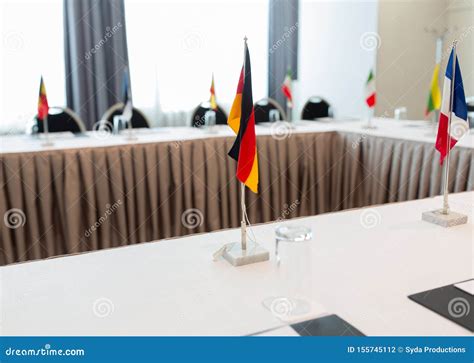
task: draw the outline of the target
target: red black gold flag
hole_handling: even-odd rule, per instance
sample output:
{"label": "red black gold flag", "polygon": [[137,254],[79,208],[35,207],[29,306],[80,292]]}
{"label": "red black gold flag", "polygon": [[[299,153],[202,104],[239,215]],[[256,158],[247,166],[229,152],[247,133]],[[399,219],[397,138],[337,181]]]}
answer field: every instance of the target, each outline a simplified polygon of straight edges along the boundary
{"label": "red black gold flag", "polygon": [[255,121],[253,104],[250,57],[247,45],[245,43],[245,56],[244,65],[240,77],[236,95],[229,116],[228,123],[237,135],[233,145],[228,155],[237,161],[237,171],[236,173],[237,179],[243,183],[255,193],[258,193],[258,183],[259,179],[257,149],[256,144]]}
{"label": "red black gold flag", "polygon": [[217,107],[215,90],[214,79],[214,74],[212,74],[212,80],[210,90],[210,105],[212,110],[217,111]]}
{"label": "red black gold flag", "polygon": [[242,67],[239,79],[236,95],[231,108],[227,122],[237,136],[239,130],[240,124],[241,113],[242,103],[243,80],[244,74],[244,68]]}
{"label": "red black gold flag", "polygon": [[45,87],[42,75],[41,77],[38,102],[38,111],[37,116],[39,120],[45,120],[43,119],[48,116],[49,109]]}

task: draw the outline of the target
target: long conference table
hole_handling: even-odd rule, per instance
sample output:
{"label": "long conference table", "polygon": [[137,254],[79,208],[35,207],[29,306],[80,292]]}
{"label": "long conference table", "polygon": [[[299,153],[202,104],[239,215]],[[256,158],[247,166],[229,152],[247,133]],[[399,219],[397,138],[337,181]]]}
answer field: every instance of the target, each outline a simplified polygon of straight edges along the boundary
{"label": "long conference table", "polygon": [[[213,262],[212,254],[226,243],[240,239],[240,229],[232,229],[177,238],[0,267],[1,295],[1,334],[6,335],[40,335],[44,336],[97,335],[250,335],[288,324],[263,304],[269,297],[288,296],[288,276],[294,271],[299,279],[306,279],[305,284],[294,284],[293,296],[306,298],[312,308],[307,314],[314,317],[336,314],[366,335],[443,336],[474,335],[462,327],[410,300],[409,295],[473,278],[473,215],[474,191],[450,195],[451,209],[468,215],[469,223],[446,229],[420,220],[422,212],[438,208],[443,200],[439,197],[332,213],[252,226],[256,240],[271,253],[270,261],[235,268],[222,259]],[[275,227],[282,224],[302,225],[312,228],[313,238],[303,250],[296,251],[296,259],[287,259],[283,253],[280,266],[275,261]],[[301,261],[309,262],[305,273],[301,273]],[[287,246],[287,252],[305,243]]]}
{"label": "long conference table", "polygon": [[[236,227],[240,224],[239,186],[235,177],[236,164],[226,155],[234,140],[231,130],[224,124],[213,131],[189,128],[164,128],[135,131],[136,140],[130,141],[124,136],[98,132],[72,136],[54,137],[54,146],[42,147],[42,139],[26,136],[2,137],[0,147],[0,215],[4,220],[0,233],[0,265],[5,264],[144,242],[196,233]],[[248,216],[253,224],[324,213],[378,204],[418,199],[441,194],[442,170],[434,145],[435,135],[429,123],[421,121],[399,121],[375,118],[376,129],[366,129],[362,121],[340,121],[328,122],[296,121],[292,129],[285,124],[257,126],[260,178],[260,194],[247,193]],[[474,191],[474,135],[468,134],[452,151],[449,192]]]}

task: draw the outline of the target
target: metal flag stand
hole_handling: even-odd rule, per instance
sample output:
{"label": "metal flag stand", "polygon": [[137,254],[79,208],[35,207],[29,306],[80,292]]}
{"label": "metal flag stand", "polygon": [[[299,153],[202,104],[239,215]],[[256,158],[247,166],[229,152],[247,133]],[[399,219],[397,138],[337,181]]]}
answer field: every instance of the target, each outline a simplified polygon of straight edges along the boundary
{"label": "metal flag stand", "polygon": [[296,128],[296,124],[295,121],[292,116],[293,112],[293,106],[291,106],[287,104],[287,115],[288,121],[286,122],[287,128],[291,130]]}
{"label": "metal flag stand", "polygon": [[378,128],[374,125],[373,121],[374,115],[374,108],[369,108],[368,111],[368,116],[367,123],[364,127],[364,128],[369,129],[374,129]]}
{"label": "metal flag stand", "polygon": [[[138,139],[136,135],[135,134],[132,123],[133,113],[133,104],[131,104],[131,109],[129,114],[125,117],[122,115],[125,119],[127,127],[126,130],[126,140],[129,141],[135,141]],[[127,98],[124,105],[124,112],[127,105],[129,101],[131,103],[131,88],[130,83],[128,66],[125,67],[125,71],[124,77],[126,77],[127,82],[126,86]]]}
{"label": "metal flag stand", "polygon": [[432,223],[440,225],[444,227],[449,227],[468,223],[467,222],[467,216],[462,214],[450,211],[448,198],[449,190],[449,175],[451,135],[451,126],[453,105],[455,81],[456,65],[457,61],[456,50],[457,41],[455,40],[452,47],[453,51],[452,77],[450,94],[449,109],[447,133],[447,150],[446,159],[443,176],[443,205],[442,209],[422,213],[422,220]]}
{"label": "metal flag stand", "polygon": [[129,141],[134,141],[138,140],[137,136],[136,136],[132,126],[132,122],[131,117],[127,119],[127,131],[126,140]]}
{"label": "metal flag stand", "polygon": [[[233,242],[225,245],[214,254],[214,260],[222,254],[222,257],[234,266],[240,266],[269,260],[269,252],[258,244],[255,240],[247,240],[247,223],[248,219],[246,210],[245,195],[245,184],[241,182],[240,184],[241,192],[241,242]],[[246,73],[246,61],[245,61],[247,50],[247,36],[244,39],[244,76]],[[245,75],[244,77],[244,83],[245,81]]]}
{"label": "metal flag stand", "polygon": [[44,130],[43,129],[45,138],[43,142],[42,141],[42,146],[46,147],[53,146],[54,144],[50,138],[49,132],[48,119],[48,115],[46,114],[43,120]]}
{"label": "metal flag stand", "polygon": [[265,261],[269,260],[269,252],[261,246],[255,241],[247,239],[247,217],[245,199],[245,184],[241,182],[241,242],[234,242],[225,245],[222,250],[222,257],[234,266],[240,266]]}

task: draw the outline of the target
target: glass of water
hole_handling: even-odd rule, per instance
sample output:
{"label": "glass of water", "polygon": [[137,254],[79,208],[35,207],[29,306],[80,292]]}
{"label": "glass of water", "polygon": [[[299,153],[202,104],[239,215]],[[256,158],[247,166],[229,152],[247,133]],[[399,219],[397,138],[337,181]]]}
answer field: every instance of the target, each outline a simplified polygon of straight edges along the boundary
{"label": "glass of water", "polygon": [[310,241],[312,238],[312,233],[310,228],[304,226],[284,225],[276,228],[275,234],[276,236],[276,241],[275,252],[277,263],[280,265],[281,259],[279,252],[280,251],[279,247],[281,242],[286,243],[294,243]]}
{"label": "glass of water", "polygon": [[205,125],[208,127],[212,127],[216,125],[216,112],[213,110],[209,110],[205,113],[204,117],[205,121]]}
{"label": "glass of water", "polygon": [[280,113],[277,109],[273,109],[269,111],[269,121],[271,122],[275,122],[280,121]]}
{"label": "glass of water", "polygon": [[394,118],[397,120],[407,120],[407,112],[408,112],[406,107],[399,107],[394,110]]}
{"label": "glass of water", "polygon": [[304,226],[292,225],[281,225],[276,228],[275,233],[276,240],[275,253],[277,264],[275,272],[276,276],[276,282],[274,294],[263,301],[263,305],[275,316],[281,320],[286,322],[295,321],[312,311],[311,300],[313,287],[311,282],[312,278],[310,242],[312,239],[312,232],[310,228]]}

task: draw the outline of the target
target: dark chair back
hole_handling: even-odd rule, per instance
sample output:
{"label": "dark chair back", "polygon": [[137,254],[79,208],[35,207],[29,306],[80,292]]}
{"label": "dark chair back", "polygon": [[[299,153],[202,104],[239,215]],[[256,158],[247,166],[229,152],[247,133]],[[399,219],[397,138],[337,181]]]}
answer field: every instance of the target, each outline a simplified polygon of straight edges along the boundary
{"label": "dark chair back", "polygon": [[270,98],[266,98],[258,101],[254,104],[254,108],[255,122],[257,123],[270,122],[270,112],[273,110],[277,110],[280,116],[280,121],[286,121],[286,116],[285,112],[281,106],[274,100]]}
{"label": "dark chair back", "polygon": [[[48,114],[48,132],[68,132],[79,133],[85,131],[85,127],[78,115],[74,113],[71,109],[64,107],[50,107]],[[33,128],[33,133],[44,133],[44,121],[35,116]]]}
{"label": "dark chair back", "polygon": [[470,112],[474,112],[474,97],[468,97],[466,100],[467,105],[467,109],[468,113]]}
{"label": "dark chair back", "polygon": [[466,99],[467,103],[468,119],[468,120],[470,128],[474,128],[474,97],[470,97]]}
{"label": "dark chair back", "polygon": [[[210,103],[208,102],[203,102],[195,108],[192,114],[191,123],[192,127],[200,127],[205,126],[205,115],[207,111],[211,110]],[[224,110],[217,104],[216,117],[216,125],[223,125],[227,124],[227,119],[228,117]]]}
{"label": "dark chair back", "polygon": [[301,118],[304,120],[314,120],[318,118],[333,117],[333,114],[331,106],[327,101],[320,97],[316,96],[309,98],[302,110]]}
{"label": "dark chair back", "polygon": [[[131,120],[132,128],[150,128],[150,123],[146,116],[139,110],[134,107]],[[114,117],[118,115],[122,115],[124,106],[123,103],[117,103],[109,108],[102,117],[102,120],[106,120],[112,124],[113,124]]]}

